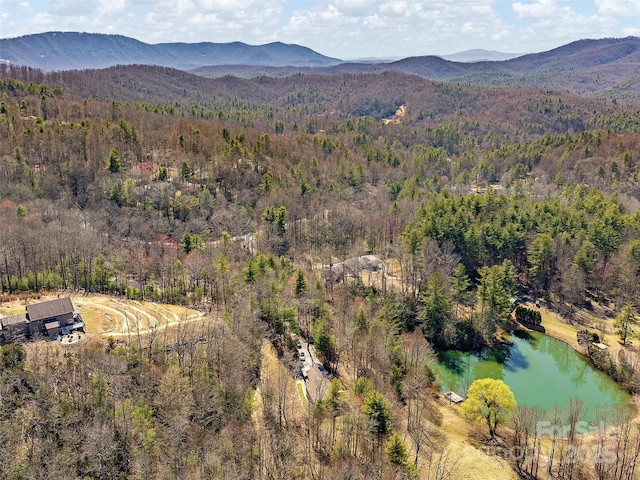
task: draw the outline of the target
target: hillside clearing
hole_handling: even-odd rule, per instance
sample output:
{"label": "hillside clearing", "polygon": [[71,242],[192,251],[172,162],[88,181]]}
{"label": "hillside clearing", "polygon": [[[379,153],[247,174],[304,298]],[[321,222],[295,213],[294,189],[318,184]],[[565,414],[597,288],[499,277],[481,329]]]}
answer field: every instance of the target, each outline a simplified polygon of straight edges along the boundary
{"label": "hillside clearing", "polygon": [[[161,330],[173,325],[200,320],[204,317],[203,313],[183,306],[162,304],[151,302],[123,299],[100,294],[81,295],[71,297],[75,309],[79,311],[86,325],[85,329],[87,334],[94,334],[114,336],[123,336],[131,334],[146,334],[152,329]],[[0,314],[5,315],[11,315],[24,313],[26,304],[25,300],[14,300],[0,304]],[[59,298],[53,295],[44,295],[35,300],[27,300],[31,304]]]}

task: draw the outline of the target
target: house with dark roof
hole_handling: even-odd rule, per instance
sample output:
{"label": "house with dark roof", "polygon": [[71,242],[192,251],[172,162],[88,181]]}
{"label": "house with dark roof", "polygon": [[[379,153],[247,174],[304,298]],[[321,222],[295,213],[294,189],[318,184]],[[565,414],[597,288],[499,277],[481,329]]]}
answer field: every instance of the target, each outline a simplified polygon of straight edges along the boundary
{"label": "house with dark roof", "polygon": [[79,313],[75,312],[73,305],[69,297],[57,299],[26,306],[26,314],[16,315],[10,317],[0,318],[0,342],[7,343],[40,335],[51,338],[56,338],[61,334],[65,335],[75,330],[84,330],[84,323]]}
{"label": "house with dark roof", "polygon": [[71,301],[69,297],[68,297],[26,306],[29,329],[30,334],[41,333],[45,333],[51,336],[57,336],[60,332],[61,325],[72,325],[74,309]]}

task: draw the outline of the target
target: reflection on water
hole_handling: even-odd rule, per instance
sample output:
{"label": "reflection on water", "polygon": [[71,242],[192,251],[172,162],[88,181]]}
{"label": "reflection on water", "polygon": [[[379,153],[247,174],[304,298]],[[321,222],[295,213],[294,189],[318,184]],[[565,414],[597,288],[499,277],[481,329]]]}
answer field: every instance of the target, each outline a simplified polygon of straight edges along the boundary
{"label": "reflection on water", "polygon": [[519,370],[526,370],[529,366],[529,360],[519,348],[511,348],[509,358],[509,362],[507,363],[507,367],[509,371],[515,372]]}
{"label": "reflection on water", "polygon": [[568,344],[538,332],[517,332],[507,339],[514,344],[484,350],[481,354],[472,354],[456,351],[439,352],[439,365],[436,367],[442,390],[452,390],[463,396],[472,380],[486,377],[504,380],[513,391],[517,402],[524,405],[540,407],[550,413],[556,404],[562,409],[566,409],[569,398],[580,397],[588,407],[587,420],[594,420],[596,406],[610,408],[627,403],[629,398],[611,379],[593,367],[589,360],[576,352]]}

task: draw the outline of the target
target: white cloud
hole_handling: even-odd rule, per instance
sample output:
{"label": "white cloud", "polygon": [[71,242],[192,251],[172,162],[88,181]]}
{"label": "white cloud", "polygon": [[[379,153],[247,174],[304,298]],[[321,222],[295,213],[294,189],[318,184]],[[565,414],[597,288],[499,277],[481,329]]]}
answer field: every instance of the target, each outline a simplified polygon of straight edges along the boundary
{"label": "white cloud", "polygon": [[494,2],[491,0],[459,0],[454,2],[444,1],[426,1],[420,2],[421,11],[430,18],[469,19],[470,16],[484,16],[493,15],[494,11],[493,6]]}
{"label": "white cloud", "polygon": [[593,14],[587,15],[578,12],[572,7],[587,7],[587,2],[578,4],[570,2],[562,2],[558,0],[537,0],[531,3],[514,2],[512,7],[518,18],[526,23],[514,34],[519,44],[531,51],[531,45],[541,45],[534,51],[540,51],[583,38],[600,38],[606,36],[614,36],[619,35],[619,28],[615,17],[598,14],[593,9]]}
{"label": "white cloud", "polygon": [[472,21],[464,22],[460,29],[463,34],[469,34],[476,35],[484,33],[486,29],[486,25],[477,23]]}
{"label": "white cloud", "polygon": [[98,15],[112,15],[118,12],[124,11],[127,5],[125,0],[100,0],[97,12]]}
{"label": "white cloud", "polygon": [[[490,47],[489,42],[508,37],[510,31],[494,9],[495,0],[458,0],[454,2],[447,0],[353,0],[353,8],[348,11],[343,8],[347,0],[318,1],[312,8],[297,10],[281,33],[297,40],[305,35],[320,38],[304,43],[312,48],[331,55],[353,58],[360,56],[357,52],[364,48],[371,50],[377,45],[390,56],[438,54],[453,51],[457,44],[461,49],[476,48],[478,41],[467,47],[462,42],[468,36],[477,36],[485,42],[482,47]],[[368,14],[359,16],[365,5],[369,5]],[[346,49],[337,49],[347,38]],[[328,31],[332,32],[330,36],[325,36]]]}
{"label": "white cloud", "polygon": [[637,0],[595,0],[595,4],[597,8],[598,13],[605,15],[615,14],[616,15],[640,15],[640,2]]}
{"label": "white cloud", "polygon": [[[495,29],[491,32],[490,36],[492,40],[500,44],[513,37],[513,33],[506,27],[501,29]],[[506,50],[510,50],[512,48],[507,46]],[[512,53],[514,52],[509,52]]]}
{"label": "white cloud", "polygon": [[370,28],[374,29],[378,29],[383,27],[386,25],[385,21],[386,20],[382,18],[377,14],[366,17],[363,21],[363,25]]}
{"label": "white cloud", "polygon": [[249,19],[264,18],[275,10],[280,10],[282,2],[255,0],[246,0],[239,2],[236,0],[199,0],[194,3],[194,7],[198,12],[208,14],[214,14],[221,18],[245,18]]}
{"label": "white cloud", "polygon": [[528,43],[532,45],[539,41],[540,34],[544,31],[544,46],[537,51],[544,50],[554,45],[556,46],[579,39],[590,38],[599,38],[609,36],[613,36],[612,32],[612,26],[606,18],[595,17],[569,16],[561,16],[554,19],[545,19],[535,23],[526,28],[522,35],[518,37],[525,46]]}
{"label": "white cloud", "polygon": [[[335,36],[340,36],[347,32],[342,28],[354,25],[360,21],[360,17],[346,16],[332,4],[328,4],[325,8],[310,10],[297,10],[291,17],[288,24],[281,30],[288,34],[297,34],[301,33],[305,34],[320,34],[329,30],[334,31]],[[329,40],[326,37],[319,40]]]}
{"label": "white cloud", "polygon": [[387,2],[380,6],[380,12],[385,15],[394,16],[401,16],[405,15],[409,13],[410,8],[409,2],[401,0],[396,0]]}
{"label": "white cloud", "polygon": [[555,0],[539,0],[533,3],[528,3],[516,2],[511,5],[518,18],[523,19],[531,18],[535,19],[540,18],[550,18],[556,15],[559,9],[559,8]]}
{"label": "white cloud", "polygon": [[23,1],[18,4],[18,11],[23,14],[26,15],[30,15],[32,12],[32,8],[29,2]]}
{"label": "white cloud", "polygon": [[76,17],[90,14],[94,11],[96,6],[94,2],[85,2],[58,0],[51,2],[50,12],[55,15],[66,17]]}
{"label": "white cloud", "polygon": [[376,0],[334,0],[331,5],[344,16],[361,18],[369,16],[372,11],[376,10]]}

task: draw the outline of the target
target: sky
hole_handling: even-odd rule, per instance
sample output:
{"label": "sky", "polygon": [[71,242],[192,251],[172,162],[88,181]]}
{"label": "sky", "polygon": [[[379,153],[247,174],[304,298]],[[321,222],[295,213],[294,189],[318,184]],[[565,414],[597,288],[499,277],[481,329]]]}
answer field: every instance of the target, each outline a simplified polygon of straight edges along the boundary
{"label": "sky", "polygon": [[450,54],[473,49],[483,49],[511,53],[530,53],[544,51],[584,38],[640,36],[640,0],[301,0],[0,0],[0,39],[52,31],[68,31],[125,35],[147,43],[184,42],[210,42],[223,43],[237,41],[255,45],[278,41],[306,46],[324,55],[346,60],[370,58],[392,59],[411,56]]}

